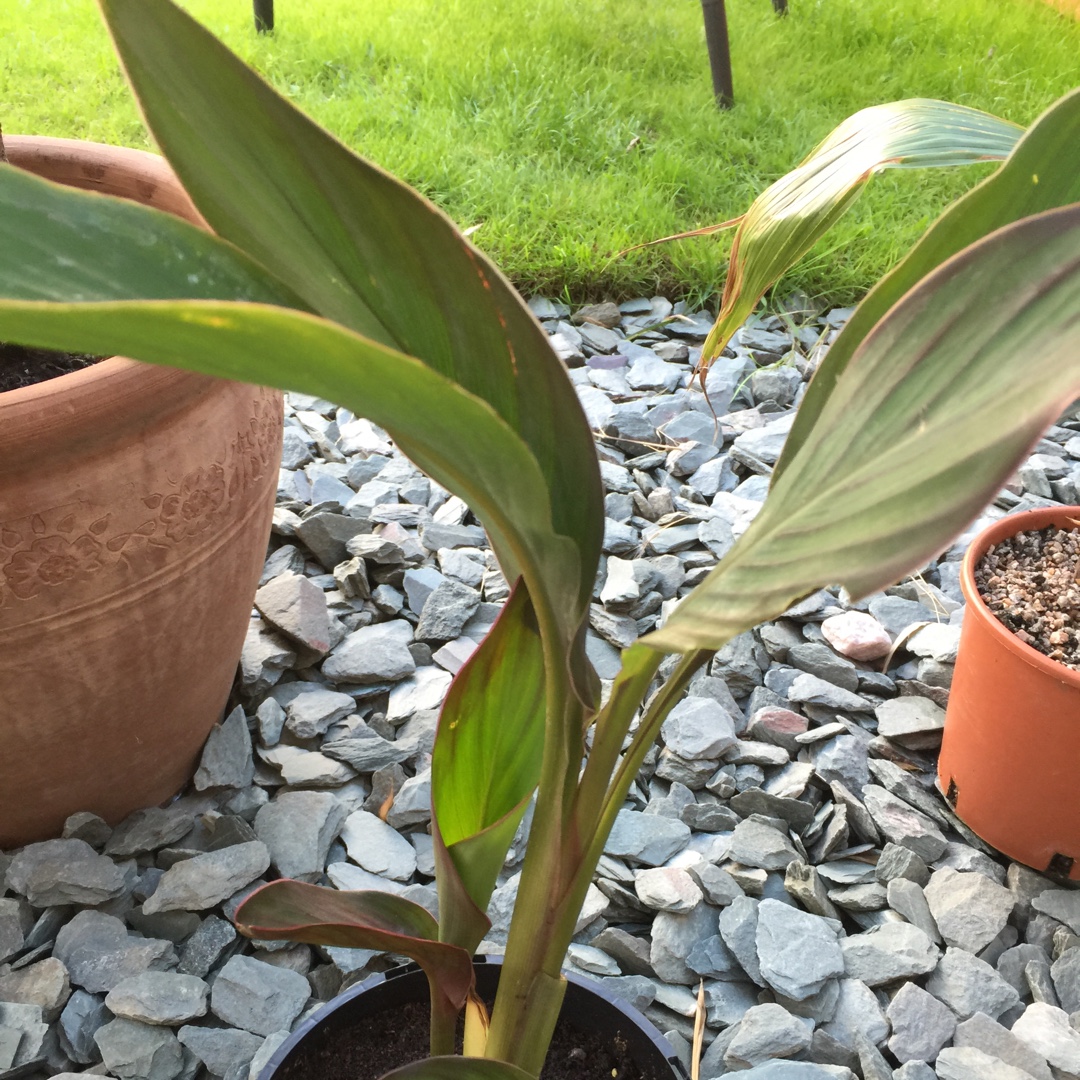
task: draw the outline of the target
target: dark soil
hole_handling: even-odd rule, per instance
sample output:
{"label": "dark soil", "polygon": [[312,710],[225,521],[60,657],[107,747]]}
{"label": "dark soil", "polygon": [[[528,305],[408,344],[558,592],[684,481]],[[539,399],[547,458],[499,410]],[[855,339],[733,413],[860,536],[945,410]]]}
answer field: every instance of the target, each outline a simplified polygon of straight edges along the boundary
{"label": "dark soil", "polygon": [[995,616],[1022,641],[1065,666],[1080,669],[1080,532],[1050,527],[1042,530],[1019,533],[990,548],[974,570],[974,577],[981,597]]}
{"label": "dark soil", "polygon": [[[426,1004],[410,1002],[395,1009],[384,1011],[338,1033],[325,1032],[326,1038],[314,1033],[305,1040],[303,1054],[293,1053],[287,1063],[276,1071],[274,1080],[376,1080],[389,1071],[428,1057],[429,1010]],[[662,1076],[643,1070],[628,1054],[625,1045],[617,1035],[613,1044],[596,1033],[580,1031],[564,1020],[560,1020],[540,1080],[671,1080],[670,1071]]]}
{"label": "dark soil", "polygon": [[0,342],[0,393],[28,386],[67,374],[98,362],[102,357],[83,354],[72,354]]}

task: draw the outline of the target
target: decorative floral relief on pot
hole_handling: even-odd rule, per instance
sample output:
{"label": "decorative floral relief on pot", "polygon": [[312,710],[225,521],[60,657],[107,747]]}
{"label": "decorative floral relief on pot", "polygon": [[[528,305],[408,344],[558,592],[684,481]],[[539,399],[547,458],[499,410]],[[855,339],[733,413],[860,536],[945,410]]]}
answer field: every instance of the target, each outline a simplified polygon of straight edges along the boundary
{"label": "decorative floral relief on pot", "polygon": [[[0,521],[0,609],[70,588],[107,570],[142,577],[167,565],[172,551],[228,525],[231,507],[260,482],[274,463],[278,425],[276,392],[262,391],[252,401],[252,414],[246,429],[239,430],[216,461],[193,468],[172,481],[169,489],[138,494],[127,506],[103,514],[89,499],[74,500],[23,518]],[[116,506],[116,492],[108,492],[112,505]]]}

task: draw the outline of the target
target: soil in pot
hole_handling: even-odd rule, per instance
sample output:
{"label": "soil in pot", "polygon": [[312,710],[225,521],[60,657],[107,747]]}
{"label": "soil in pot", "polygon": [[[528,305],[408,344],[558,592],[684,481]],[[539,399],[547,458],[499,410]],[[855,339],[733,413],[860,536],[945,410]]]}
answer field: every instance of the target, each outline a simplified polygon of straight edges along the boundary
{"label": "soil in pot", "polygon": [[103,358],[95,355],[65,353],[0,342],[0,393],[17,389],[64,375],[99,362]]}
{"label": "soil in pot", "polygon": [[[426,1003],[408,1002],[396,1009],[388,1010],[336,1034],[332,1040],[311,1038],[305,1043],[303,1053],[296,1053],[274,1073],[275,1080],[376,1080],[389,1071],[423,1059],[428,1055],[429,1008]],[[542,1080],[671,1080],[670,1072],[661,1077],[650,1071],[644,1071],[624,1044],[612,1043],[597,1034],[579,1030],[562,1018],[557,1026],[547,1060],[540,1076]],[[462,1048],[459,1032],[458,1051]]]}
{"label": "soil in pot", "polygon": [[1021,532],[1007,538],[989,549],[975,568],[974,577],[981,597],[995,617],[1020,640],[1050,658],[1075,670],[1080,669],[1080,531],[1049,527],[1044,529]]}

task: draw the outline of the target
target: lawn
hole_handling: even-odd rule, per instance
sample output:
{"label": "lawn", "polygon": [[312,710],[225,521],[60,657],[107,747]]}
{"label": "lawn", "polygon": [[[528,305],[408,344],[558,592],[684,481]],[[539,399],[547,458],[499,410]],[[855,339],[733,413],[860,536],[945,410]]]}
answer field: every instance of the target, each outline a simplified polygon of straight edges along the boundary
{"label": "lawn", "polygon": [[[911,96],[943,97],[1029,124],[1053,99],[1080,82],[1080,22],[1036,0],[791,0],[789,16],[777,19],[768,0],[728,0],[737,106],[721,113],[713,105],[699,0],[346,0],[277,0],[277,32],[255,36],[249,0],[185,0],[182,4],[291,98],[348,144],[420,188],[467,228],[526,293],[617,299],[655,291],[702,300],[722,285],[730,234],[664,245],[614,260],[620,248],[735,216],[770,182],[791,168],[842,118],[869,104]],[[5,25],[0,60],[0,123],[7,132],[35,132],[142,146],[148,143],[91,0],[0,0]],[[946,202],[989,170],[989,166],[936,172],[892,171],[876,179],[850,216],[781,283],[839,303],[851,301],[891,265]]]}

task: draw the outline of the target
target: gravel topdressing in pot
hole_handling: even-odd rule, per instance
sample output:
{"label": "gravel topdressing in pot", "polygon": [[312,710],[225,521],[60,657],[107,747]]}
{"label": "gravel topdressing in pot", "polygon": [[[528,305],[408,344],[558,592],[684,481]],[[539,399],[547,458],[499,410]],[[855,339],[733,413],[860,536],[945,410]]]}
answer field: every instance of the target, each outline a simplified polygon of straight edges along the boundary
{"label": "gravel topdressing in pot", "polygon": [[1018,533],[991,547],[975,569],[975,579],[980,595],[993,614],[1022,641],[1052,659],[1074,669],[1080,669],[1080,582],[1077,577],[1080,567],[1080,531],[1051,527],[1046,529]]}

